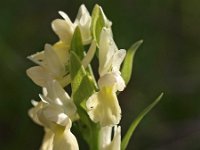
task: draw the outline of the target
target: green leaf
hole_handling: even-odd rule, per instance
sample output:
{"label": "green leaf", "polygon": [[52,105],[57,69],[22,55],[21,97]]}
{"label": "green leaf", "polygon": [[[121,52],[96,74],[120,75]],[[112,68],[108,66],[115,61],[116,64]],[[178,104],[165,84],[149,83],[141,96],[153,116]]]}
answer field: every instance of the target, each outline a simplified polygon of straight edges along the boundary
{"label": "green leaf", "polygon": [[79,58],[81,61],[84,57],[84,47],[82,43],[82,39],[81,34],[79,27],[76,27],[76,28],[73,35],[71,43],[71,51],[75,52],[75,53]]}
{"label": "green leaf", "polygon": [[71,51],[70,56],[70,72],[71,78],[72,96],[74,101],[77,107],[77,111],[79,115],[80,119],[80,120],[77,121],[77,125],[79,129],[82,136],[88,144],[90,148],[90,150],[94,150],[92,149],[98,150],[99,135],[99,131],[100,129],[99,125],[91,121],[86,111],[85,107],[82,106],[89,97],[95,92],[94,83],[90,77],[81,63],[80,59],[79,58],[74,51]]}
{"label": "green leaf", "polygon": [[121,74],[126,84],[127,85],[130,80],[132,73],[132,67],[134,59],[135,54],[137,50],[143,42],[143,40],[139,40],[141,41],[138,41],[131,46],[128,50],[126,56],[121,70]]}
{"label": "green leaf", "polygon": [[79,58],[74,51],[71,51],[70,56],[70,71],[71,79],[72,93],[74,102],[78,105],[83,101],[88,99],[95,91],[92,79],[89,77],[86,71],[82,65],[80,60]]}
{"label": "green leaf", "polygon": [[[76,27],[71,43],[71,51],[73,51],[78,57],[81,61],[82,61],[85,56],[84,46],[82,42],[82,38],[81,33],[79,27]],[[97,87],[95,79],[93,75],[93,71],[91,67],[90,66],[89,64],[87,68],[86,67],[86,72],[87,72],[89,77],[93,79],[92,81],[95,87],[96,90],[97,88]]]}
{"label": "green leaf", "polygon": [[163,97],[163,93],[161,93],[154,102],[144,109],[137,117],[132,123],[127,132],[123,138],[121,146],[121,150],[125,150],[128,144],[130,139],[136,128],[141,121],[149,112],[161,99]]}
{"label": "green leaf", "polygon": [[105,25],[105,21],[104,19],[102,10],[100,6],[96,4],[92,12],[92,20],[91,29],[93,38],[98,44],[100,36],[100,35],[103,27],[107,25]]}

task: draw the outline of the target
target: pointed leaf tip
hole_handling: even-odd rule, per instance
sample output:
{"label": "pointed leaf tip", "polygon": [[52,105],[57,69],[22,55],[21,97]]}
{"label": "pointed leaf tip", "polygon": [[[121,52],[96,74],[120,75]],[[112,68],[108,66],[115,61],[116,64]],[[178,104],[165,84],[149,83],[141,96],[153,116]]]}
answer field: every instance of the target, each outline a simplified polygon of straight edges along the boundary
{"label": "pointed leaf tip", "polygon": [[104,19],[104,15],[101,8],[98,4],[96,4],[92,12],[92,17],[91,30],[93,38],[96,42],[98,46],[100,34],[102,30],[103,27],[106,26],[105,20]]}
{"label": "pointed leaf tip", "polygon": [[74,34],[72,38],[71,45],[71,51],[75,52],[75,54],[80,58],[78,59],[82,60],[84,56],[84,48],[82,40],[80,28],[78,27],[77,26],[74,32]]}
{"label": "pointed leaf tip", "polygon": [[129,128],[124,137],[123,138],[121,146],[121,150],[125,150],[128,145],[129,141],[130,141],[131,137],[134,132],[136,128],[144,117],[148,114],[149,111],[150,113],[150,109],[151,111],[153,107],[162,99],[163,95],[163,93],[162,93],[156,98],[157,99],[152,102],[154,103],[152,103],[143,110],[132,123]]}
{"label": "pointed leaf tip", "polygon": [[132,72],[132,68],[134,60],[134,57],[137,50],[143,42],[143,40],[140,40],[136,42],[128,49],[123,65],[121,71],[122,76],[125,81],[126,85],[128,84],[131,78]]}

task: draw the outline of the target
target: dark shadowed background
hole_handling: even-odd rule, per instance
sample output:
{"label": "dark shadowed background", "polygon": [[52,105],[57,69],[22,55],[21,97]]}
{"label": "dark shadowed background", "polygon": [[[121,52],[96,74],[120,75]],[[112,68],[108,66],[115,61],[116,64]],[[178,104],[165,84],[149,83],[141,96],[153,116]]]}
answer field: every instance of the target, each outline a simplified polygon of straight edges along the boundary
{"label": "dark shadowed background", "polygon": [[28,117],[27,112],[31,106],[30,99],[37,99],[41,89],[35,85],[25,74],[25,70],[34,65],[25,57],[36,52],[42,50],[45,43],[53,43],[58,40],[57,36],[52,31],[50,24],[53,19],[60,17],[57,12],[59,9],[65,11],[73,20],[75,17],[80,4],[84,3],[91,13],[91,11],[95,3],[101,4],[107,16],[113,23],[113,31],[115,40],[119,48],[123,48],[127,49],[132,43],[143,38],[144,43],[137,53],[133,70],[133,76],[130,83],[125,91],[120,94],[119,99],[122,109],[123,115],[121,123],[122,127],[122,134],[124,134],[130,124],[140,111],[153,101],[162,91],[165,93],[164,98],[142,122],[137,129],[128,147],[128,150],[200,150],[200,42],[200,0],[104,0],[100,1],[90,0],[53,0],[1,0],[0,3],[0,150],[35,150],[39,149],[43,133],[43,129],[37,125]]}

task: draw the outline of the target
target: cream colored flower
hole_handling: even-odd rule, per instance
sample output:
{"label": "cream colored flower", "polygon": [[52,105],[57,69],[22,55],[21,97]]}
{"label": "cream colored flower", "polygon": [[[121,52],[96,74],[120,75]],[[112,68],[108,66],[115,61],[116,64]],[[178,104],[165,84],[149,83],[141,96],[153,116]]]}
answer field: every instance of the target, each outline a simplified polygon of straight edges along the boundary
{"label": "cream colored flower", "polygon": [[68,15],[61,11],[59,11],[59,14],[64,18],[62,19],[55,19],[52,23],[52,28],[56,34],[57,34],[61,41],[65,43],[66,45],[70,45],[71,44],[71,40],[75,29],[77,26],[79,27],[81,32],[83,43],[84,44],[88,44],[90,43],[92,38],[91,35],[90,29],[91,23],[91,17],[86,7],[82,4],[79,9],[77,16],[73,24],[68,16]]}
{"label": "cream colored flower", "polygon": [[95,93],[87,100],[86,105],[86,106],[88,110],[88,114],[92,121],[93,121],[96,123],[98,123],[99,122],[101,126],[108,126],[118,124],[121,118],[121,109],[119,105],[118,101],[114,88],[110,87],[103,87],[100,91]]}
{"label": "cream colored flower", "polygon": [[101,126],[108,126],[115,125],[119,123],[121,118],[121,109],[119,105],[116,93],[118,91],[122,91],[125,87],[125,83],[123,79],[119,70],[120,70],[120,66],[126,54],[126,51],[122,49],[118,50],[117,46],[115,44],[110,31],[109,29],[103,28],[100,39],[99,48],[99,73],[100,77],[98,81],[99,91],[95,93],[87,100],[86,105],[88,110],[88,114],[93,121],[97,123],[98,122],[99,122]]}
{"label": "cream colored flower", "polygon": [[[29,111],[29,114],[35,122],[45,127],[45,133],[42,144],[40,149],[43,150],[64,150],[67,148],[66,147],[70,150],[79,150],[77,141],[75,137],[71,132],[70,130],[71,126],[71,120],[64,112],[61,108],[55,105],[50,105],[45,102],[40,102],[33,108]],[[42,105],[43,107],[40,106]]]}
{"label": "cream colored flower", "polygon": [[[125,83],[122,77],[121,78],[120,66],[124,59],[126,54],[126,51],[123,49],[118,50],[118,49],[112,37],[112,35],[109,29],[103,28],[103,29],[100,36],[99,51],[99,72],[100,78],[99,80],[100,86],[104,86],[104,82],[106,87],[107,84],[105,83],[111,84],[115,84],[116,90],[122,91],[125,87]],[[110,81],[112,82],[109,82]]]}
{"label": "cream colored flower", "polygon": [[[35,54],[28,57],[31,60],[35,63],[39,65],[40,66],[35,66],[30,68],[26,71],[28,76],[32,79],[33,82],[39,86],[45,87],[47,82],[51,81],[56,80],[64,87],[68,85],[71,82],[69,73],[69,52],[65,50],[67,49],[65,46],[61,41],[53,46],[49,45],[51,44],[46,44],[44,50],[44,51]],[[88,51],[82,61],[83,66],[86,68],[92,59],[95,53],[96,49],[96,45],[94,41],[93,40]]]}
{"label": "cream colored flower", "polygon": [[46,126],[50,128],[52,126],[52,122],[60,125],[65,126],[68,117],[72,120],[76,119],[77,116],[76,111],[77,110],[75,105],[73,101],[71,100],[69,96],[56,80],[52,80],[54,81],[49,81],[46,85],[46,86],[43,90],[43,95],[40,95],[40,97],[42,100],[42,101],[33,103],[34,107],[29,111],[29,114],[34,121],[39,124],[42,125]]}
{"label": "cream colored flower", "polygon": [[108,126],[101,128],[100,133],[100,150],[120,150],[121,148],[121,128],[119,125],[118,128],[115,124],[114,129],[114,134],[113,138],[111,138],[112,136],[112,128],[114,127]]}
{"label": "cream colored flower", "polygon": [[47,128],[45,128],[45,133],[42,144],[40,148],[40,150],[73,150],[79,150],[79,147],[76,138],[71,132],[70,130],[71,126],[71,121],[69,121],[67,125],[68,126],[62,127],[57,126],[53,131]]}
{"label": "cream colored flower", "polygon": [[56,131],[54,136],[53,145],[53,150],[79,150],[78,144],[75,136],[71,133],[70,129],[71,127],[71,122],[68,127],[67,127],[63,130],[61,129]]}
{"label": "cream colored flower", "polygon": [[[36,56],[31,56],[28,58],[39,65],[40,66],[35,66],[28,69],[27,71],[27,75],[32,79],[34,83],[40,86],[44,87],[48,81],[56,80],[59,81],[62,86],[66,86],[70,81],[69,72],[66,66],[67,64],[67,54],[65,54],[62,50],[62,48],[59,48],[55,46],[55,48],[50,45],[51,44],[46,44],[43,52],[36,54],[34,55]],[[58,53],[60,52],[56,52],[56,50],[58,50],[62,51],[59,55]],[[66,58],[65,59],[62,57],[66,56]]]}
{"label": "cream colored flower", "polygon": [[66,147],[70,149],[68,150],[78,150],[78,145],[77,141],[75,137],[71,132],[70,130],[71,126],[71,120],[64,112],[61,108],[55,105],[51,105],[47,103],[44,101],[45,102],[40,102],[33,108],[29,111],[29,114],[35,122],[41,125],[45,128],[45,134],[43,140],[43,142],[40,149],[43,150],[64,150],[67,148]]}
{"label": "cream colored flower", "polygon": [[45,134],[41,148],[41,150],[62,150],[66,149],[66,147],[70,150],[78,150],[78,145],[75,137],[71,132],[70,130],[71,126],[71,120],[75,120],[77,116],[76,111],[76,107],[72,100],[71,100],[69,96],[56,80],[53,81],[49,81],[46,85],[46,86],[43,90],[43,95],[40,95],[42,101],[39,102],[33,101],[34,106],[29,112],[30,117],[38,124],[44,127],[45,129]]}

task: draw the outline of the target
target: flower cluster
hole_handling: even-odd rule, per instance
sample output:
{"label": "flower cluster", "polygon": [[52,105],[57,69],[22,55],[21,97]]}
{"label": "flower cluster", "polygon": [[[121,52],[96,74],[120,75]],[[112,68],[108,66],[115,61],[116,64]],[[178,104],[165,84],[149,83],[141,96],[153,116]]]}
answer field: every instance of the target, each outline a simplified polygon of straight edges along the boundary
{"label": "flower cluster", "polygon": [[[80,134],[83,140],[85,140],[91,150],[121,150],[121,127],[118,125],[121,119],[121,109],[118,101],[117,94],[125,88],[131,75],[130,63],[132,64],[134,53],[130,52],[132,54],[126,56],[126,50],[118,48],[114,41],[111,27],[112,23],[108,20],[100,6],[95,6],[91,15],[83,4],[81,5],[74,23],[63,11],[58,11],[62,18],[53,20],[52,25],[53,30],[59,38],[59,41],[54,44],[45,44],[44,50],[28,57],[32,61],[37,65],[26,70],[27,74],[32,80],[36,84],[42,88],[42,94],[39,95],[41,101],[32,101],[33,107],[29,111],[29,116],[38,124],[44,127],[45,133],[42,145],[40,150],[77,150],[80,148],[75,134]],[[95,56],[99,60],[98,74],[96,78],[94,77],[91,62]],[[71,88],[71,93],[68,94],[64,88],[68,86]],[[134,47],[134,51],[140,46],[141,40]],[[122,68],[121,65],[125,58],[125,60]]]}

